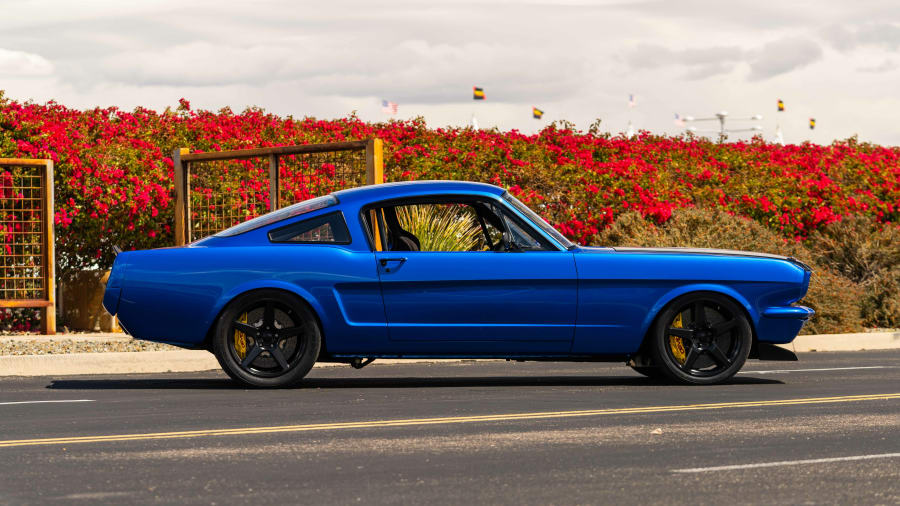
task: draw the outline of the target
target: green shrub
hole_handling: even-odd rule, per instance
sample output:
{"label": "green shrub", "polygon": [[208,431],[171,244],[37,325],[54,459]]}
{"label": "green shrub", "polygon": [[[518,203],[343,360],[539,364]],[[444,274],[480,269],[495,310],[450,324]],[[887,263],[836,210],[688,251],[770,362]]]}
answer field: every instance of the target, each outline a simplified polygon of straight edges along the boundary
{"label": "green shrub", "polygon": [[828,266],[857,283],[863,283],[895,267],[900,265],[900,227],[882,224],[869,217],[856,215],[845,216],[841,221],[827,225],[810,236],[806,245],[814,255],[818,263]]}
{"label": "green shrub", "polygon": [[873,276],[864,284],[865,294],[861,303],[863,322],[867,327],[894,328],[900,328],[900,266],[889,270],[883,270]]}

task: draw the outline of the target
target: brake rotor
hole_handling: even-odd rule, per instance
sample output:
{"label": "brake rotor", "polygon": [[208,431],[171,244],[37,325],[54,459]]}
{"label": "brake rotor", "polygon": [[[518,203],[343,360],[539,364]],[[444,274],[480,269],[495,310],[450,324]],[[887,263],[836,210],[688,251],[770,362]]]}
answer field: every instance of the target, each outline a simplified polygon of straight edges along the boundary
{"label": "brake rotor", "polygon": [[[684,364],[686,359],[686,352],[682,338],[674,335],[669,335],[669,345],[673,356],[680,364]],[[682,314],[678,312],[672,324],[672,328],[683,328],[683,323]]]}
{"label": "brake rotor", "polygon": [[[234,343],[235,351],[240,359],[241,361],[246,357],[247,351],[247,339],[245,334],[241,331],[235,330],[234,333]],[[242,323],[248,323],[248,313],[243,313],[239,320]]]}

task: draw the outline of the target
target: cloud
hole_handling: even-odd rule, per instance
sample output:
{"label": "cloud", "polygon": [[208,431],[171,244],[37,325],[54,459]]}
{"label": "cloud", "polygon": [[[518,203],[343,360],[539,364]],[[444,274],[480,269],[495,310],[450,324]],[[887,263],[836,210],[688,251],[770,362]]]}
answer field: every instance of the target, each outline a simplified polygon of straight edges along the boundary
{"label": "cloud", "polygon": [[739,61],[743,58],[744,52],[738,47],[731,46],[694,49],[672,50],[660,45],[648,44],[640,44],[632,51],[625,55],[630,67],[637,69],[654,69],[665,66],[676,65],[686,67],[686,77],[693,79],[701,79],[720,74],[731,72]]}
{"label": "cloud", "polygon": [[892,23],[879,23],[872,22],[854,26],[833,25],[821,31],[823,37],[827,40],[837,49],[843,51],[848,51],[863,47],[877,47],[891,51],[897,51],[900,47],[900,24]]}
{"label": "cloud", "polygon": [[667,66],[679,66],[685,69],[683,77],[687,79],[698,80],[718,75],[731,73],[739,64],[746,63],[750,66],[749,80],[754,81],[768,78],[795,70],[814,62],[822,57],[822,48],[810,39],[794,38],[786,38],[770,42],[757,49],[745,49],[735,46],[726,46],[673,50],[659,45],[641,44],[625,56],[629,64],[634,69],[655,69]]}
{"label": "cloud", "polygon": [[380,95],[397,100],[431,103],[460,101],[474,84],[490,88],[491,98],[509,101],[539,97],[545,100],[573,92],[585,81],[585,64],[573,56],[523,51],[519,47],[497,43],[464,42],[457,44],[437,43],[416,39],[382,45],[376,42],[366,45],[317,37],[294,37],[246,47],[238,47],[199,41],[171,46],[157,51],[145,51],[116,54],[102,60],[102,73],[112,82],[150,86],[213,86],[292,82],[306,93],[354,97]]}
{"label": "cloud", "polygon": [[822,48],[812,40],[800,38],[788,38],[766,43],[761,49],[752,52],[753,56],[750,62],[751,71],[748,80],[755,81],[769,78],[779,75],[804,67],[821,59],[823,55]]}
{"label": "cloud", "polygon": [[27,52],[10,50],[0,48],[0,76],[21,77],[47,76],[53,73],[54,68],[51,62],[39,55]]}
{"label": "cloud", "polygon": [[875,65],[858,67],[857,70],[862,72],[873,73],[881,73],[890,72],[896,70],[900,67],[897,62],[889,59],[888,60],[884,60],[881,64]]}

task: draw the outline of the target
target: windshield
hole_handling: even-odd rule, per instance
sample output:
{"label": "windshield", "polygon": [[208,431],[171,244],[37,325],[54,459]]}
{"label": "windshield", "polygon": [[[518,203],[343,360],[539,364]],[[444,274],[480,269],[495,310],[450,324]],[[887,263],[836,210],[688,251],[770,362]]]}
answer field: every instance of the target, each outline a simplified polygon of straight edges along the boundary
{"label": "windshield", "polygon": [[255,218],[239,224],[222,231],[215,234],[215,237],[229,237],[243,233],[290,218],[338,204],[337,198],[332,195],[326,195],[301,202]]}
{"label": "windshield", "polygon": [[505,192],[502,197],[505,200],[529,219],[532,223],[536,225],[547,234],[561,244],[567,249],[574,247],[576,245],[569,240],[549,224],[541,217],[527,206],[513,196],[509,192]]}

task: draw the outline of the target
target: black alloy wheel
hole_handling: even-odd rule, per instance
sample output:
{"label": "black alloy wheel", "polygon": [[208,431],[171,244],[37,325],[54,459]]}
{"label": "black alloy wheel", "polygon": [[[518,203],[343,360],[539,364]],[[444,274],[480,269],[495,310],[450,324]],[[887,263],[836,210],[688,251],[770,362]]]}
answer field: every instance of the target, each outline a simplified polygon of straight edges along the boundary
{"label": "black alloy wheel", "polygon": [[214,352],[224,371],[235,380],[254,387],[285,387],[299,382],[313,366],[318,355],[321,344],[321,333],[314,315],[307,305],[295,296],[278,290],[260,290],[240,296],[230,303],[219,319],[213,345]]}
{"label": "black alloy wheel", "polygon": [[752,344],[752,330],[743,310],[734,301],[722,295],[710,292],[696,292],[677,298],[657,318],[652,335],[654,360],[664,374],[680,383],[691,384],[714,384],[723,382],[734,376],[745,363]]}

